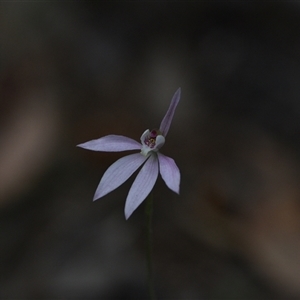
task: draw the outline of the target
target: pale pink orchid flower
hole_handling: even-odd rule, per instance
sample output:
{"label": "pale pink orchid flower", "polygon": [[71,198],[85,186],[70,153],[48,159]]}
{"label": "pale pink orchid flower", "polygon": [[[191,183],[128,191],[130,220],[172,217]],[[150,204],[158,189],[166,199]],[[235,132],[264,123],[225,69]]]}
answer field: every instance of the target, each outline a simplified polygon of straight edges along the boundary
{"label": "pale pink orchid flower", "polygon": [[138,168],[142,166],[128,193],[125,205],[125,217],[127,220],[136,209],[146,198],[152,190],[156,182],[159,172],[167,186],[173,191],[179,194],[180,178],[180,172],[176,164],[172,158],[166,156],[159,152],[160,148],[164,145],[166,136],[169,130],[174,114],[176,108],[180,99],[181,89],[179,88],[175,93],[171,101],[169,108],[160,125],[159,129],[147,130],[143,133],[140,139],[141,143],[127,137],[119,135],[109,135],[77,145],[79,147],[93,151],[118,152],[132,150],[139,150],[139,153],[131,154],[123,157],[118,160],[109,167],[104,174],[96,190],[93,200],[94,201],[104,196],[117,188],[125,182]]}

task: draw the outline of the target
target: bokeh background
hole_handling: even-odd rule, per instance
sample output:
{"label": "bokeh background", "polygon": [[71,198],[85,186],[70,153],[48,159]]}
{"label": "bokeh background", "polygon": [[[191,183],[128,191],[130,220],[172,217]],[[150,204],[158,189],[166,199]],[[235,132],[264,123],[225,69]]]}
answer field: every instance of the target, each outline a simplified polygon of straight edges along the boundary
{"label": "bokeh background", "polygon": [[105,169],[123,154],[99,153],[76,148],[77,144],[112,133],[125,135],[138,140],[145,129],[158,127],[175,91],[181,86],[182,98],[174,118],[163,153],[174,158],[181,170],[182,180],[180,197],[168,190],[159,177],[155,190],[154,227],[154,264],[158,299],[300,299],[300,209],[299,162],[300,154],[300,6],[298,2],[221,2],[217,1],[171,2],[99,2],[95,1],[19,2],[12,1],[0,3],[0,258],[1,264],[0,299],[147,299],[145,260],[145,219],[142,204],[127,222],[124,218],[123,211],[125,199],[133,179],[102,199],[93,203],[92,196]]}

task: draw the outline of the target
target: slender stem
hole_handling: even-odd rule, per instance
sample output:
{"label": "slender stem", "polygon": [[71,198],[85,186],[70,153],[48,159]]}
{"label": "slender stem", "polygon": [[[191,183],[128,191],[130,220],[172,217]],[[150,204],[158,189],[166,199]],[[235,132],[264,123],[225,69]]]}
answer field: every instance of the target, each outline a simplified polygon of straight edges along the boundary
{"label": "slender stem", "polygon": [[153,204],[153,190],[149,195],[146,200],[146,205],[145,209],[146,219],[147,240],[146,248],[147,262],[147,279],[148,283],[149,299],[153,300],[156,298],[155,295],[154,285],[153,274],[152,255],[153,245],[153,241],[152,236],[153,232],[152,227]]}

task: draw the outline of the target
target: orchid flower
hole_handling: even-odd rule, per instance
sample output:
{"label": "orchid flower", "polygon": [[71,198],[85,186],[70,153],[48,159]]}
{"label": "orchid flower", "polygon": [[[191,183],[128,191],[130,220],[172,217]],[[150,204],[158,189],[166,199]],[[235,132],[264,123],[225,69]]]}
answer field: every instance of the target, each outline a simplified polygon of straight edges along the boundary
{"label": "orchid flower", "polygon": [[136,208],[145,200],[153,188],[160,172],[162,178],[171,190],[179,194],[180,176],[180,172],[176,164],[173,159],[164,155],[159,152],[160,148],[163,146],[173,118],[175,110],[180,99],[181,89],[179,88],[174,95],[171,101],[169,108],[160,125],[159,129],[147,130],[142,134],[140,143],[128,137],[117,135],[109,135],[77,145],[79,147],[94,151],[118,152],[130,150],[139,150],[139,153],[131,154],[123,157],[118,160],[109,167],[104,174],[96,190],[93,200],[94,201],[104,196],[117,188],[121,185],[140,167],[142,167],[131,187],[128,194],[125,205],[125,218],[128,219]]}

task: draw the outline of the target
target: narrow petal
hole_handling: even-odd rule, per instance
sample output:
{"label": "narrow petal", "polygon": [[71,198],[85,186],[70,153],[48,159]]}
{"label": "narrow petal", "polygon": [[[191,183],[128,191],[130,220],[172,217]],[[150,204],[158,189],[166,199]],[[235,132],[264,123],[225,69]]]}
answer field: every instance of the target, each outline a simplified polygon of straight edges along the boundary
{"label": "narrow petal", "polygon": [[94,201],[104,196],[118,187],[126,181],[145,161],[147,158],[139,153],[135,153],[121,158],[111,165],[106,171],[101,179],[96,191],[93,199]]}
{"label": "narrow petal", "polygon": [[160,153],[158,153],[158,157],[159,163],[160,173],[167,186],[173,191],[179,194],[180,178],[180,172],[178,167],[173,159],[164,155]]}
{"label": "narrow petal", "polygon": [[117,152],[131,150],[140,150],[141,148],[141,144],[134,140],[130,138],[124,136],[116,135],[107,135],[109,136],[105,136],[98,139],[93,140],[77,145],[79,147],[90,150],[96,151],[113,152]]}
{"label": "narrow petal", "polygon": [[169,107],[167,112],[162,121],[160,126],[160,130],[162,133],[162,135],[166,137],[167,134],[169,130],[176,108],[180,99],[181,92],[181,88],[179,88],[175,93],[172,99]]}
{"label": "narrow petal", "polygon": [[126,200],[125,209],[125,218],[128,219],[133,212],[144,200],[148,195],[153,188],[158,176],[158,160],[156,154],[152,154],[146,162],[140,171],[135,180],[130,190]]}

